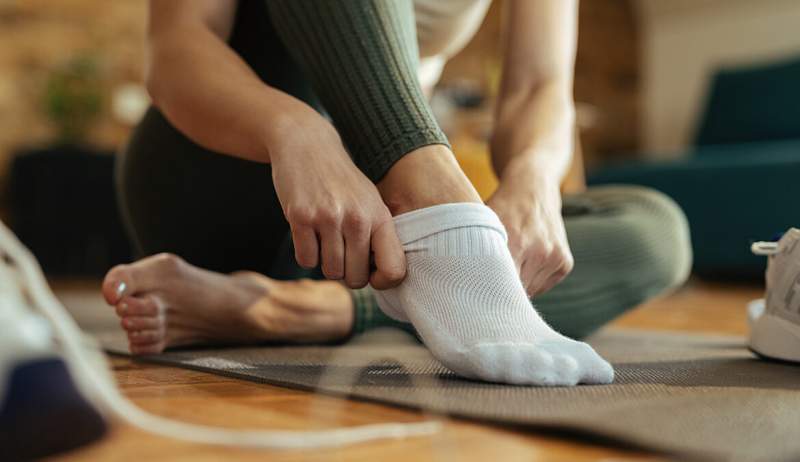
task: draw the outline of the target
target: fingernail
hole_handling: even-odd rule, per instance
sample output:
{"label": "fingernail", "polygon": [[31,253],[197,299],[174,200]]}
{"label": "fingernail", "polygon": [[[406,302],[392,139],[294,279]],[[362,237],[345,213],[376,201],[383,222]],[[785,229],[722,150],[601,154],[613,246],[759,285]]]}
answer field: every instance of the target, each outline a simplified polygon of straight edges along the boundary
{"label": "fingernail", "polygon": [[120,299],[124,294],[127,288],[126,283],[121,281],[117,284],[116,289],[116,293],[117,299]]}
{"label": "fingernail", "polygon": [[123,314],[127,313],[128,309],[128,304],[126,303],[121,303],[119,306],[119,310],[121,314]]}
{"label": "fingernail", "polygon": [[124,327],[129,327],[130,325],[130,321],[128,319],[124,319],[123,318],[122,323]]}

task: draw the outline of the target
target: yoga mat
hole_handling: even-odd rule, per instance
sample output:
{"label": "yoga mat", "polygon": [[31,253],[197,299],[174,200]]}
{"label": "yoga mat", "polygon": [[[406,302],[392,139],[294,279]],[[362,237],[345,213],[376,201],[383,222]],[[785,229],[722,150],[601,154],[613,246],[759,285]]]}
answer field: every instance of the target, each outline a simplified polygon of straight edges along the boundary
{"label": "yoga mat", "polygon": [[[399,331],[369,333],[344,345],[299,347],[277,346],[190,349],[172,351],[143,360],[220,374],[241,379],[373,401],[502,424],[561,431],[572,436],[589,435],[683,457],[728,460],[800,460],[800,366],[757,360],[746,348],[742,337],[619,330],[611,329],[594,336],[589,342],[616,367],[616,379],[613,385],[546,388],[500,385],[460,379],[439,364],[423,346]],[[127,354],[127,346],[120,330],[103,321],[97,311],[80,302],[81,309],[73,310],[80,322],[111,352]]]}

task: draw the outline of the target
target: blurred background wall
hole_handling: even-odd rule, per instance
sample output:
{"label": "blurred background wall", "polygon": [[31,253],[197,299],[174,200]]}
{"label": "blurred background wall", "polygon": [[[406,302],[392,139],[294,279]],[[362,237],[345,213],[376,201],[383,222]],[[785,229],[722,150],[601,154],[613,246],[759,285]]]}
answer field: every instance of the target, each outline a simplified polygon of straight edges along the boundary
{"label": "blurred background wall", "polygon": [[[74,242],[53,243],[54,247],[111,245],[91,235],[106,215],[114,215],[111,182],[113,155],[120,149],[148,101],[141,84],[144,72],[146,0],[0,0],[0,219],[12,218],[10,203],[22,204],[23,212],[41,208],[40,216],[28,216],[30,229],[44,228],[41,221],[53,214],[45,209],[59,209],[63,216],[46,225],[61,233],[73,225]],[[711,77],[720,67],[755,64],[800,54],[800,2],[791,0],[581,0],[578,49],[575,73],[575,98],[578,109],[578,134],[586,167],[593,172],[624,160],[685,158],[706,103]],[[501,60],[502,0],[495,0],[477,36],[446,68],[432,104],[455,147],[459,160],[484,196],[490,194],[496,181],[487,161],[486,138],[491,129],[492,105],[499,81]],[[37,156],[48,158],[47,162],[17,162],[29,176],[37,178],[37,190],[28,194],[29,177],[9,178],[12,159],[28,161]],[[100,270],[126,254],[79,250],[101,256],[93,266]],[[56,193],[87,186],[75,197]],[[96,236],[120,232],[116,223],[111,230],[97,231]],[[39,195],[34,205],[24,202],[30,195]],[[109,196],[103,205],[93,199]],[[16,198],[7,187],[15,183]]]}
{"label": "blurred background wall", "polygon": [[17,149],[43,145],[54,142],[58,135],[56,126],[47,114],[47,88],[49,79],[73,60],[80,59],[92,60],[97,67],[95,78],[102,99],[100,111],[88,130],[86,142],[101,148],[115,149],[123,143],[129,132],[130,125],[113,116],[112,105],[115,92],[124,91],[125,86],[141,82],[143,75],[146,2],[142,0],[0,0],[0,177],[4,177],[7,172],[9,158]]}
{"label": "blurred background wall", "polygon": [[634,3],[641,32],[640,53],[642,118],[641,123],[641,138],[643,151],[655,157],[674,157],[686,148],[694,134],[713,72],[721,67],[746,65],[796,56],[800,53],[800,2],[793,0],[639,0]]}

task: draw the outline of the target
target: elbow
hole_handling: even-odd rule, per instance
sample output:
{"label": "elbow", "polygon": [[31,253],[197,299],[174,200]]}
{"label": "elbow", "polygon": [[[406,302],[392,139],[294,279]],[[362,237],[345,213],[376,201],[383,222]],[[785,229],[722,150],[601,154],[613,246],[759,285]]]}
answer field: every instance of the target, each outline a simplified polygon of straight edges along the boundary
{"label": "elbow", "polygon": [[157,73],[154,71],[151,65],[146,73],[144,82],[146,90],[150,98],[152,105],[160,108],[162,97],[161,83]]}
{"label": "elbow", "polygon": [[152,105],[158,108],[161,108],[164,102],[166,81],[164,73],[160,66],[155,58],[151,57],[147,64],[144,79],[145,88],[150,98]]}
{"label": "elbow", "polygon": [[572,104],[573,100],[573,90],[572,79],[568,76],[561,75],[549,76],[543,76],[532,74],[522,78],[518,78],[506,83],[504,94],[510,99],[527,101],[541,99],[543,96],[552,101],[558,100],[563,103]]}

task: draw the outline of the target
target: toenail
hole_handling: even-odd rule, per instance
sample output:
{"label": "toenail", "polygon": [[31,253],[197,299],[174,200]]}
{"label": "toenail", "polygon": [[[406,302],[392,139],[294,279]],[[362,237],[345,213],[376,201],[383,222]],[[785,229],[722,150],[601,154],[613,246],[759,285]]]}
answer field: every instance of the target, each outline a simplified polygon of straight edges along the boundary
{"label": "toenail", "polygon": [[124,294],[127,288],[126,282],[122,281],[118,283],[117,284],[115,292],[118,300],[119,299],[124,295]]}

